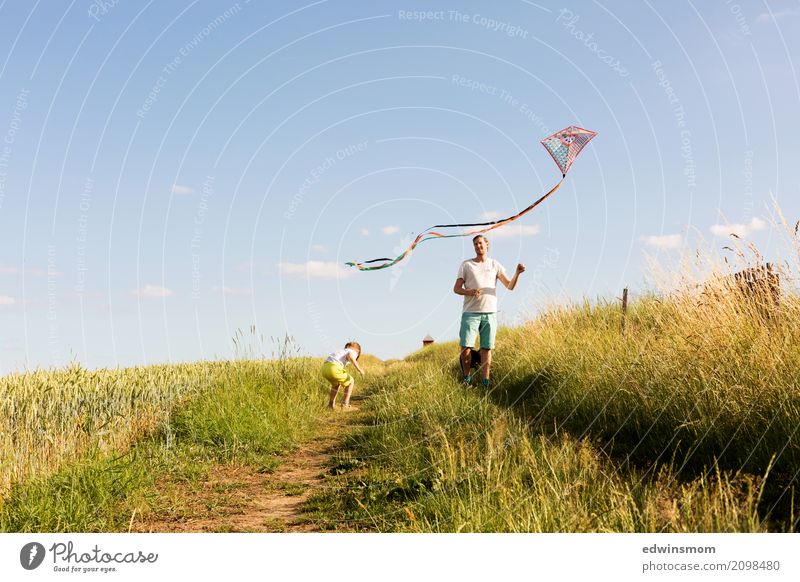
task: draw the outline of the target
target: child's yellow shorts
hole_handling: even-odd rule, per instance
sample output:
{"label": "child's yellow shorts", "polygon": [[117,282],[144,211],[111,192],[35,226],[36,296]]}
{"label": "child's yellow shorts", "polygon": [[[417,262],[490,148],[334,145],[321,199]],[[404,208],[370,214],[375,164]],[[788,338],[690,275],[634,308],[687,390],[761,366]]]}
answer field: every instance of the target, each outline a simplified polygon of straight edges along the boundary
{"label": "child's yellow shorts", "polygon": [[322,376],[330,383],[332,387],[336,387],[340,385],[347,387],[352,385],[353,381],[353,377],[347,373],[343,367],[339,364],[334,362],[325,362],[322,367]]}

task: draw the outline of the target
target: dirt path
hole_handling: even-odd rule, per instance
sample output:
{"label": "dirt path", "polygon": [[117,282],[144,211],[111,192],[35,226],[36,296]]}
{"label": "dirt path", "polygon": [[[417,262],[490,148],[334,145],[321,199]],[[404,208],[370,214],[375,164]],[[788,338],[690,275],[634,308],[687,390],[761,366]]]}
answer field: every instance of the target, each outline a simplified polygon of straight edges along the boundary
{"label": "dirt path", "polygon": [[333,485],[329,473],[329,462],[336,451],[341,449],[344,438],[351,428],[357,413],[338,411],[328,415],[315,436],[281,459],[280,465],[271,473],[259,473],[254,467],[239,465],[215,465],[199,483],[164,483],[160,493],[166,497],[168,506],[174,508],[139,520],[132,518],[130,531],[153,532],[316,532],[335,529],[335,524],[319,524],[303,510],[310,496]]}

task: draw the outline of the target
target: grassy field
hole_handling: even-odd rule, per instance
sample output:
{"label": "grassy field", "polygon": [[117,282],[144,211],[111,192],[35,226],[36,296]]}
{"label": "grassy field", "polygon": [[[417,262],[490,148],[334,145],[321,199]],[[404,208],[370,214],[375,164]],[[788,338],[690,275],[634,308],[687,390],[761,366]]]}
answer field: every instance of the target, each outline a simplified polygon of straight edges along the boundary
{"label": "grassy field", "polygon": [[[308,518],[322,529],[428,532],[749,532],[798,530],[796,496],[800,459],[800,300],[786,288],[777,307],[769,297],[731,288],[729,279],[711,279],[711,283],[640,298],[629,306],[623,335],[620,305],[600,302],[551,309],[534,321],[500,331],[490,389],[460,383],[455,344],[435,345],[399,361],[383,363],[367,357],[368,381],[358,386],[361,409],[354,417],[361,425],[343,433],[325,486],[307,503]],[[139,515],[181,515],[183,500],[167,493],[170,484],[207,482],[212,466],[242,465],[267,474],[298,446],[318,434],[325,419],[326,386],[318,376],[319,360],[298,357],[286,348],[271,360],[251,359],[117,370],[88,371],[78,367],[10,376],[0,380],[0,530],[5,531],[126,531]]]}
{"label": "grassy field", "polygon": [[360,527],[385,531],[711,531],[716,532],[797,530],[795,503],[800,457],[800,305],[795,295],[785,294],[778,309],[767,297],[731,290],[729,280],[719,279],[701,287],[643,298],[629,307],[624,336],[619,304],[585,304],[552,310],[524,326],[500,331],[493,370],[494,386],[489,390],[459,385],[455,343],[424,349],[392,367],[376,385],[371,402],[371,424],[355,434],[339,462],[352,473],[328,509]]}
{"label": "grassy field", "polygon": [[180,513],[180,507],[164,507],[173,501],[159,494],[165,481],[202,481],[211,466],[217,463],[244,463],[269,472],[278,462],[279,454],[290,449],[315,429],[323,397],[316,375],[319,359],[287,358],[273,361],[214,362],[124,370],[91,372],[74,367],[62,372],[39,372],[5,379],[3,401],[16,414],[3,416],[3,431],[15,430],[13,439],[4,442],[2,462],[6,483],[0,507],[0,531],[125,531],[135,516],[155,510]]}
{"label": "grassy field", "polygon": [[758,511],[764,483],[762,475],[726,472],[715,469],[698,475],[678,470],[675,459],[639,466],[622,462],[605,452],[602,440],[586,436],[582,438],[557,425],[527,416],[524,407],[507,407],[503,402],[508,394],[496,388],[488,398],[480,387],[466,388],[455,381],[453,358],[455,345],[430,349],[407,362],[393,365],[378,385],[370,400],[371,423],[351,436],[348,450],[340,454],[336,467],[344,468],[346,477],[338,496],[316,499],[317,507],[368,531],[473,531],[506,532],[622,531],[766,531],[770,526]]}

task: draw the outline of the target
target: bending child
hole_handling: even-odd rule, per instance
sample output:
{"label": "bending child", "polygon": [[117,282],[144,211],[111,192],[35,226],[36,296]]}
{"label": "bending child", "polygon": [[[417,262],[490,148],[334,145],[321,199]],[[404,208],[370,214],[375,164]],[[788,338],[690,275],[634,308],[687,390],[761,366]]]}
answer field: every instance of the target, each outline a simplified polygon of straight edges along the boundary
{"label": "bending child", "polygon": [[342,403],[342,408],[349,408],[352,391],[354,384],[354,379],[345,369],[348,364],[352,363],[361,376],[364,377],[364,371],[359,365],[357,360],[360,356],[361,350],[360,344],[356,342],[348,342],[343,349],[330,354],[325,361],[322,368],[322,375],[331,385],[329,400],[329,408],[333,409],[338,392],[341,386],[345,387],[344,397]]}

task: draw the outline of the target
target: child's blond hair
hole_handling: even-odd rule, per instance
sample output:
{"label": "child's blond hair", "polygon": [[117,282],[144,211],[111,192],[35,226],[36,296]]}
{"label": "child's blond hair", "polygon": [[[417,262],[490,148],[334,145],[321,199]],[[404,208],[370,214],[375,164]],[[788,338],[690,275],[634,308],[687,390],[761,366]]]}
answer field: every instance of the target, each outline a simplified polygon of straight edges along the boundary
{"label": "child's blond hair", "polygon": [[360,356],[362,349],[359,343],[354,341],[353,341],[346,343],[345,348],[345,349],[352,348],[357,350],[359,352],[356,358],[357,360]]}

